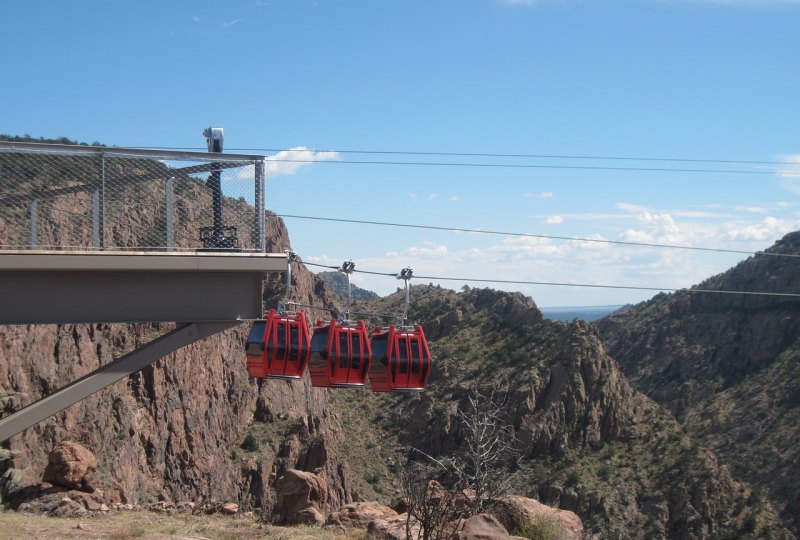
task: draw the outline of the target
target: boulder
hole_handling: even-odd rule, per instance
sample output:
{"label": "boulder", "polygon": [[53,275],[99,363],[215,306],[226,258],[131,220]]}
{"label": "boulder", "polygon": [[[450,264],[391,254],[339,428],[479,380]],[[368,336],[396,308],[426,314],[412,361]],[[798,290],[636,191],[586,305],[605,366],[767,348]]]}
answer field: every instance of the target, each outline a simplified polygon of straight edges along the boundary
{"label": "boulder", "polygon": [[239,511],[239,505],[235,503],[231,502],[225,502],[221,507],[220,512],[225,515],[236,515]]}
{"label": "boulder", "polygon": [[[275,490],[277,499],[275,509],[280,521],[288,523],[297,523],[299,513],[313,506],[322,517],[322,522],[327,511],[328,503],[328,484],[324,479],[315,474],[290,468],[276,481]],[[302,519],[307,519],[309,515],[304,515]]]}
{"label": "boulder", "polygon": [[370,522],[374,520],[391,518],[398,515],[398,512],[389,507],[373,501],[371,502],[359,502],[347,504],[335,513],[331,513],[328,517],[327,524],[333,524],[342,525],[346,527],[363,528],[367,527]]}
{"label": "boulder", "polygon": [[91,493],[97,486],[93,473],[98,465],[97,459],[93,453],[79,444],[71,441],[62,441],[48,454],[48,463],[43,475],[43,482],[59,485],[72,489],[80,489]]}
{"label": "boulder", "polygon": [[480,514],[467,518],[463,523],[461,529],[457,535],[457,540],[507,540],[511,538],[507,530],[493,515],[487,514]]}
{"label": "boulder", "polygon": [[21,512],[38,513],[62,517],[68,517],[83,516],[89,513],[95,514],[108,512],[109,508],[101,497],[96,494],[89,494],[79,490],[62,491],[63,488],[53,487],[42,489],[38,486],[30,486],[30,492],[27,499],[18,501],[19,505],[15,508]]}
{"label": "boulder", "polygon": [[299,524],[304,525],[320,526],[325,524],[326,520],[324,515],[314,506],[310,506],[298,512],[295,516],[294,521]]}
{"label": "boulder", "polygon": [[399,514],[399,515],[383,519],[377,519],[370,522],[367,528],[367,537],[383,540],[406,540],[409,538],[419,538],[419,526],[413,518],[410,527],[411,530],[410,535],[406,535],[406,528],[407,514]]}
{"label": "boulder", "polygon": [[583,538],[583,525],[579,517],[573,512],[549,507],[533,499],[519,496],[505,496],[496,500],[493,509],[493,513],[501,524],[509,531],[534,527],[546,527],[550,529],[555,529],[555,533],[565,540],[579,540]]}

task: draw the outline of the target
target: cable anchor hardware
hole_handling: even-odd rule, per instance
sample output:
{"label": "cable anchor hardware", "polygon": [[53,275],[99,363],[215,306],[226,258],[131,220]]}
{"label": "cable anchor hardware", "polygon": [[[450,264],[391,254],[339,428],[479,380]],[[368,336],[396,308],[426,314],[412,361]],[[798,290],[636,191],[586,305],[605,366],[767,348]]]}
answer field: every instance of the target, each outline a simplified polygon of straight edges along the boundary
{"label": "cable anchor hardware", "polygon": [[407,317],[410,305],[410,294],[409,281],[413,276],[413,269],[406,267],[397,274],[396,278],[404,280],[405,286],[405,304],[403,314],[399,319],[398,325],[402,326],[406,326]]}
{"label": "cable anchor hardware", "polygon": [[347,278],[347,306],[344,312],[344,320],[349,320],[350,313],[349,308],[352,303],[351,276],[353,272],[355,267],[355,263],[351,260],[345,260],[337,271],[345,274]]}
{"label": "cable anchor hardware", "polygon": [[299,257],[293,250],[285,250],[287,257],[286,285],[284,298],[278,302],[278,310],[284,312],[288,311],[288,306],[291,292],[292,280],[292,263],[301,261]]}

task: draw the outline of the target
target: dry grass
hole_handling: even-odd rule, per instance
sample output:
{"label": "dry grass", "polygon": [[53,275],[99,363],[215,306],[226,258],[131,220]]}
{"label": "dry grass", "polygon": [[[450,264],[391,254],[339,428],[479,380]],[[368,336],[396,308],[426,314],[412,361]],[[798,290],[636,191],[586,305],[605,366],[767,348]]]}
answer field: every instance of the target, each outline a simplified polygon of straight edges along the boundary
{"label": "dry grass", "polygon": [[107,515],[81,518],[60,518],[6,511],[0,511],[0,540],[108,539],[113,540],[229,540],[265,538],[280,540],[364,540],[367,533],[363,530],[353,529],[343,533],[320,527],[280,527],[262,523],[252,518],[234,517],[182,515],[169,515],[143,511],[113,512]]}

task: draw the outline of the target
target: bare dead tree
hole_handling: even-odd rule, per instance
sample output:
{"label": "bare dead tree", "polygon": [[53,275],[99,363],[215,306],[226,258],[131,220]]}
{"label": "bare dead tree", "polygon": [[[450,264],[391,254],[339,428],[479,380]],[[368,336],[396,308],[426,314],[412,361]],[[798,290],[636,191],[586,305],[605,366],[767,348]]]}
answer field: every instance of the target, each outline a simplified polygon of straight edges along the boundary
{"label": "bare dead tree", "polygon": [[410,461],[402,479],[404,499],[408,509],[408,517],[406,526],[408,538],[420,540],[438,540],[451,537],[465,517],[478,514],[488,510],[493,500],[507,492],[513,480],[513,470],[520,458],[513,429],[504,412],[505,400],[500,398],[503,393],[493,390],[483,393],[474,387],[468,395],[465,406],[456,413],[464,445],[455,455],[440,459],[435,458],[418,449],[412,448],[412,453],[426,458],[424,463]]}
{"label": "bare dead tree", "polygon": [[505,400],[500,392],[493,389],[488,392],[482,392],[473,387],[468,396],[466,407],[457,412],[465,446],[455,457],[448,460],[462,484],[474,492],[469,499],[472,515],[486,511],[491,501],[507,492],[513,480],[513,472],[520,457],[513,428],[504,410]]}
{"label": "bare dead tree", "polygon": [[406,535],[408,539],[425,540],[443,540],[451,538],[460,525],[460,520],[455,509],[457,504],[457,491],[452,487],[446,488],[435,479],[443,474],[448,475],[447,464],[423,454],[432,461],[425,463],[411,462],[409,467],[402,474],[402,486],[403,498],[407,508],[406,527]]}

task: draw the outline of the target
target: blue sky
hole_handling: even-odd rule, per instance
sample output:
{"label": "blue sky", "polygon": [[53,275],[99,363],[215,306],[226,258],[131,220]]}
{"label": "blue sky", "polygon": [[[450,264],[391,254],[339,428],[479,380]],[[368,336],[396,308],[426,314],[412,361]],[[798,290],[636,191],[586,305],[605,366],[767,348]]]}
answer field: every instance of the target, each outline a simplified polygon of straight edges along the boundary
{"label": "blue sky", "polygon": [[[679,163],[600,160],[445,157],[441,161],[623,167],[758,170],[759,174],[346,164],[346,160],[432,160],[418,156],[375,156],[322,151],[363,150],[679,158],[800,162],[800,1],[692,0],[507,0],[374,2],[261,0],[233,1],[54,2],[6,0],[0,25],[5,42],[0,90],[0,132],[93,141],[122,146],[203,147],[202,130],[209,125],[225,127],[225,148],[285,149],[320,163],[302,165],[275,161],[267,188],[267,206],[276,213],[750,250],[763,249],[800,224],[800,165]],[[736,263],[742,256],[602,245],[518,237],[364,226],[286,219],[294,247],[305,261],[334,265],[352,257],[359,270],[394,271],[410,265],[418,275],[684,288]],[[501,285],[503,289],[522,290],[542,306],[617,304],[646,299],[652,292]],[[382,293],[394,291],[398,281],[356,274],[355,283]]]}

